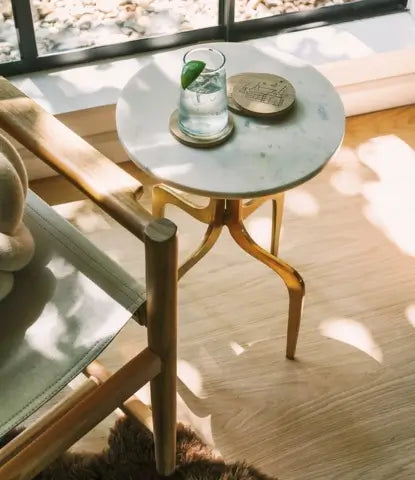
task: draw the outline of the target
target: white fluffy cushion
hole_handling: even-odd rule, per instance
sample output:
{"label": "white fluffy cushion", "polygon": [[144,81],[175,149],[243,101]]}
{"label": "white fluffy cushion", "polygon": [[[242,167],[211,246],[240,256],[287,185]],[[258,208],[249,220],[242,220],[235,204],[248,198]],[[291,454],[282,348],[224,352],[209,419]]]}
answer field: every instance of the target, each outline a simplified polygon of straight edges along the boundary
{"label": "white fluffy cushion", "polygon": [[8,272],[4,272],[0,271],[0,300],[6,297],[12,290],[14,283],[14,276],[12,273]]}
{"label": "white fluffy cushion", "polygon": [[34,244],[32,235],[26,226],[22,222],[15,231],[14,235],[11,236],[0,233],[0,271],[12,272],[20,270],[28,264],[32,257],[34,250]]}
{"label": "white fluffy cushion", "polygon": [[13,166],[17,173],[20,179],[23,188],[24,196],[26,198],[28,187],[28,178],[26,170],[23,162],[19,154],[13,145],[4,137],[0,133],[0,154],[6,158]]}
{"label": "white fluffy cushion", "polygon": [[[14,167],[8,159],[3,153],[0,153],[0,232],[6,234],[12,235],[20,224],[22,220],[25,196],[21,181]],[[4,141],[0,138],[0,142]]]}
{"label": "white fluffy cushion", "polygon": [[0,301],[9,294],[13,288],[14,278],[12,273],[25,267],[30,261],[34,252],[34,243],[31,233],[22,222],[25,201],[28,185],[27,173],[20,156],[11,143],[4,137],[0,135]]}

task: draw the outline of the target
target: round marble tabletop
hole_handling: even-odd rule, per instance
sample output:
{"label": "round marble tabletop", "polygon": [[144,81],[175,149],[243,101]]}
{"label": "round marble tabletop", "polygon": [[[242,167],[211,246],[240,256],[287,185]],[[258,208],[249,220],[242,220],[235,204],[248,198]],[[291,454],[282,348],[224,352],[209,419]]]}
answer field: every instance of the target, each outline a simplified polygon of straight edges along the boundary
{"label": "round marble tabletop", "polygon": [[343,138],[345,126],[345,117],[342,102],[330,82],[314,68],[290,56],[271,50],[265,50],[242,43],[215,43],[209,45],[223,52],[226,57],[227,77],[244,72],[267,72],[282,76],[292,83],[296,91],[296,103],[292,111],[285,116],[274,120],[253,118],[234,114],[235,131],[232,137],[223,145],[208,149],[197,149],[180,144],[169,132],[169,119],[172,112],[177,107],[180,86],[179,82],[183,56],[189,47],[155,55],[151,60],[144,64],[125,86],[118,101],[116,111],[116,122],[119,139],[131,159],[144,171],[161,182],[184,191],[217,198],[254,198],[281,192],[304,182],[318,173],[337,150]]}

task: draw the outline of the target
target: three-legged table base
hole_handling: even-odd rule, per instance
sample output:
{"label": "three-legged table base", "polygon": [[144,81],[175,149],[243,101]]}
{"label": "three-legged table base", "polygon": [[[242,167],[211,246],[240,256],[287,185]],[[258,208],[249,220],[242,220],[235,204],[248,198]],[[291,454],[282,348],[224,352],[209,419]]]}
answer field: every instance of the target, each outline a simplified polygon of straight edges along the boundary
{"label": "three-legged table base", "polygon": [[[305,290],[303,279],[297,271],[278,258],[278,250],[284,200],[284,193],[247,201],[240,200],[210,199],[209,204],[202,208],[183,198],[174,190],[164,185],[153,186],[153,197],[152,201],[153,215],[157,217],[164,216],[165,208],[167,204],[175,205],[196,219],[208,225],[203,239],[200,245],[186,261],[179,267],[179,279],[193,266],[213,247],[221,232],[223,226],[227,226],[232,237],[243,250],[269,267],[281,277],[287,287],[289,295],[289,306],[287,335],[286,356],[290,359],[294,359],[300,324]],[[251,238],[243,223],[245,219],[267,200],[272,200],[272,231],[270,252],[262,248]]]}

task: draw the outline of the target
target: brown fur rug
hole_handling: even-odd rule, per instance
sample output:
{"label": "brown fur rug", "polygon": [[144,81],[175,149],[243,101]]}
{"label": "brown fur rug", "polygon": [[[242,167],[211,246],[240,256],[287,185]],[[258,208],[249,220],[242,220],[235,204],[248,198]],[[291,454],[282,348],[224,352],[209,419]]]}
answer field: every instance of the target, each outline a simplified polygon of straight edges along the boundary
{"label": "brown fur rug", "polygon": [[[111,432],[108,441],[108,448],[99,454],[66,453],[45,470],[37,476],[35,480],[158,480],[162,478],[155,472],[154,447],[152,434],[137,422],[128,418],[117,421]],[[221,460],[214,457],[211,450],[188,428],[178,424],[177,437],[177,468],[170,480],[273,480],[253,467],[241,462],[226,464]]]}

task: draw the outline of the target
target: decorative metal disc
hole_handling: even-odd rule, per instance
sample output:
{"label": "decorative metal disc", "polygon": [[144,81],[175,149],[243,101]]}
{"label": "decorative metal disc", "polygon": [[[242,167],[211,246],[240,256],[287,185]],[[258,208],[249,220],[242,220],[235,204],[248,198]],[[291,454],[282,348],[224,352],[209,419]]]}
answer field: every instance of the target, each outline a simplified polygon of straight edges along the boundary
{"label": "decorative metal disc", "polygon": [[238,83],[241,80],[246,77],[247,74],[243,73],[244,74],[238,74],[228,78],[227,81],[227,90],[228,104],[228,108],[236,113],[240,114],[244,113],[243,111],[234,100],[232,96],[234,88]]}
{"label": "decorative metal disc", "polygon": [[234,127],[234,123],[232,115],[228,112],[228,124],[226,128],[218,135],[213,137],[209,137],[205,138],[195,137],[188,135],[181,130],[178,123],[178,110],[176,110],[171,114],[170,119],[169,126],[171,134],[179,141],[184,144],[190,146],[197,148],[209,148],[217,146],[225,142],[229,138],[233,131]]}
{"label": "decorative metal disc", "polygon": [[288,111],[295,104],[295,90],[291,83],[279,76],[266,73],[245,73],[230,78],[230,91],[227,96],[231,96],[230,108],[234,108],[238,109],[240,113],[250,114],[254,116],[274,116],[282,114]]}

